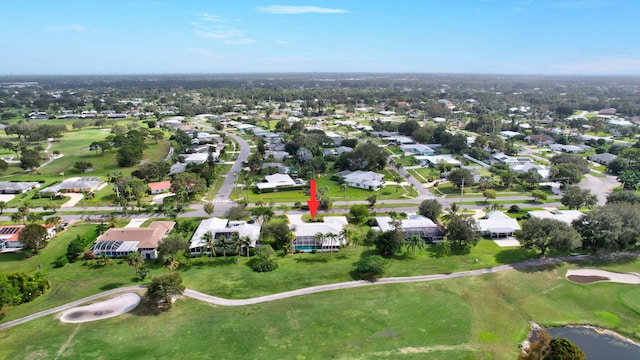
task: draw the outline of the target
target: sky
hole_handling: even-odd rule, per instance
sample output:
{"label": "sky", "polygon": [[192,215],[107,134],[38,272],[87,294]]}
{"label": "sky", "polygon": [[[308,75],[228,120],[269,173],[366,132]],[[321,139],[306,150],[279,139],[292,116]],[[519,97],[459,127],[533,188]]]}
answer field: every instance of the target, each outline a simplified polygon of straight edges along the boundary
{"label": "sky", "polygon": [[640,75],[640,29],[637,18],[640,13],[640,1],[634,0],[350,0],[334,1],[312,0],[297,1],[265,0],[116,0],[0,0],[0,75],[82,75],[189,73],[348,72],[538,74]]}

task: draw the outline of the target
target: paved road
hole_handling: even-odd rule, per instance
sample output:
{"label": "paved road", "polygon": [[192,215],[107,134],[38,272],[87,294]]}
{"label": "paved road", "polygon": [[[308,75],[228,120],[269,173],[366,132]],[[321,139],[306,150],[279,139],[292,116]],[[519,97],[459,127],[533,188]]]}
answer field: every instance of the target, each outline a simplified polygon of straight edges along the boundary
{"label": "paved road", "polygon": [[248,158],[250,154],[250,148],[248,143],[239,136],[229,133],[225,133],[237,141],[240,147],[240,151],[238,156],[230,171],[226,176],[222,185],[214,199],[214,215],[222,215],[231,207],[237,204],[231,201],[230,200],[230,195],[234,189],[237,177],[242,169],[243,164]]}
{"label": "paved road", "polygon": [[[636,253],[615,253],[613,254],[600,254],[575,257],[571,256],[524,261],[519,263],[504,265],[488,268],[464,271],[447,274],[439,274],[404,277],[382,278],[372,282],[363,280],[329,284],[305,288],[253,298],[243,299],[227,299],[209,295],[190,289],[185,289],[184,296],[219,306],[242,306],[255,304],[329,291],[375,285],[418,282],[422,282],[480,275],[525,268],[551,264],[557,264],[564,261],[578,261],[592,259],[615,259],[625,257],[636,257],[640,255]],[[111,295],[124,292],[138,291],[145,288],[143,284],[110,290],[87,297],[50,309],[46,310],[21,318],[0,325],[0,330],[14,326],[31,320],[66,310],[73,307]]]}

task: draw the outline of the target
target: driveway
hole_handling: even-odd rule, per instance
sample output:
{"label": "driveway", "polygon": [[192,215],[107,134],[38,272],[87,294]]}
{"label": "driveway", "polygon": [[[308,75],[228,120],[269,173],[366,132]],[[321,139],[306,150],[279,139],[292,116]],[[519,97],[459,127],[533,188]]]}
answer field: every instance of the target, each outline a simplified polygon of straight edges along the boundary
{"label": "driveway", "polygon": [[584,179],[579,183],[580,188],[589,190],[598,197],[598,201],[597,205],[601,206],[606,204],[606,198],[609,193],[616,187],[621,185],[615,177],[608,175],[605,177],[597,177],[590,174],[586,174]]}

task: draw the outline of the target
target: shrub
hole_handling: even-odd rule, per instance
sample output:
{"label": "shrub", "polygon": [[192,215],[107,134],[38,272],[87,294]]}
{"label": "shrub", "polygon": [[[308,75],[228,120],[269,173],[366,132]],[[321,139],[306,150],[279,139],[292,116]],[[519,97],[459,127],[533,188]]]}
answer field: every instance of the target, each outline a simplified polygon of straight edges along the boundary
{"label": "shrub", "polygon": [[57,259],[54,265],[56,268],[60,268],[65,266],[65,265],[69,263],[67,256],[61,256],[61,257]]}
{"label": "shrub", "polygon": [[259,272],[269,272],[274,270],[278,267],[277,263],[273,260],[269,258],[254,257],[254,258],[250,260],[248,264],[254,271]]}
{"label": "shrub", "polygon": [[84,253],[84,260],[92,260],[96,258],[96,255],[90,250],[86,250]]}
{"label": "shrub", "polygon": [[512,205],[508,210],[509,213],[519,213],[521,211],[519,206],[517,205]]}
{"label": "shrub", "polygon": [[355,269],[356,273],[364,279],[373,280],[382,276],[386,270],[388,260],[379,255],[372,255],[363,258],[355,263]]}

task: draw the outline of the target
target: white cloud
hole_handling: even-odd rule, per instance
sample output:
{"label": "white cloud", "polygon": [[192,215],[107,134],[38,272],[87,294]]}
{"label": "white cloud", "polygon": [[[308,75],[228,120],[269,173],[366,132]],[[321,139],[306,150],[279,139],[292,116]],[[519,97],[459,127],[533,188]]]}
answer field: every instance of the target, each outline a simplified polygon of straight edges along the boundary
{"label": "white cloud", "polygon": [[563,64],[550,65],[552,66],[550,67],[562,73],[573,74],[636,74],[640,72],[640,59],[622,58],[607,58],[605,59],[596,59]]}
{"label": "white cloud", "polygon": [[583,9],[604,7],[610,5],[609,1],[596,0],[576,0],[574,1],[563,1],[551,3],[549,6],[550,8],[571,9]]}
{"label": "white cloud", "polygon": [[249,44],[255,42],[252,38],[246,37],[243,30],[230,27],[225,24],[227,20],[220,16],[203,13],[201,14],[196,14],[197,20],[191,22],[193,29],[191,32],[200,38],[217,40],[227,44],[238,44],[236,45]]}
{"label": "white cloud", "polygon": [[270,5],[272,6],[258,7],[261,12],[273,14],[296,14],[311,13],[322,14],[343,13],[347,13],[348,11],[344,9],[336,8],[325,8],[313,6],[300,6],[278,5]]}
{"label": "white cloud", "polygon": [[223,18],[217,15],[213,15],[205,13],[200,13],[202,14],[196,14],[196,15],[201,21],[212,22],[226,22],[226,19]]}
{"label": "white cloud", "polygon": [[46,29],[47,31],[52,32],[75,31],[73,32],[85,32],[85,30],[84,26],[77,24],[73,24],[69,25],[56,25],[48,26]]}
{"label": "white cloud", "polygon": [[281,40],[276,40],[275,42],[278,44],[284,45],[288,45],[289,43],[287,41]]}

